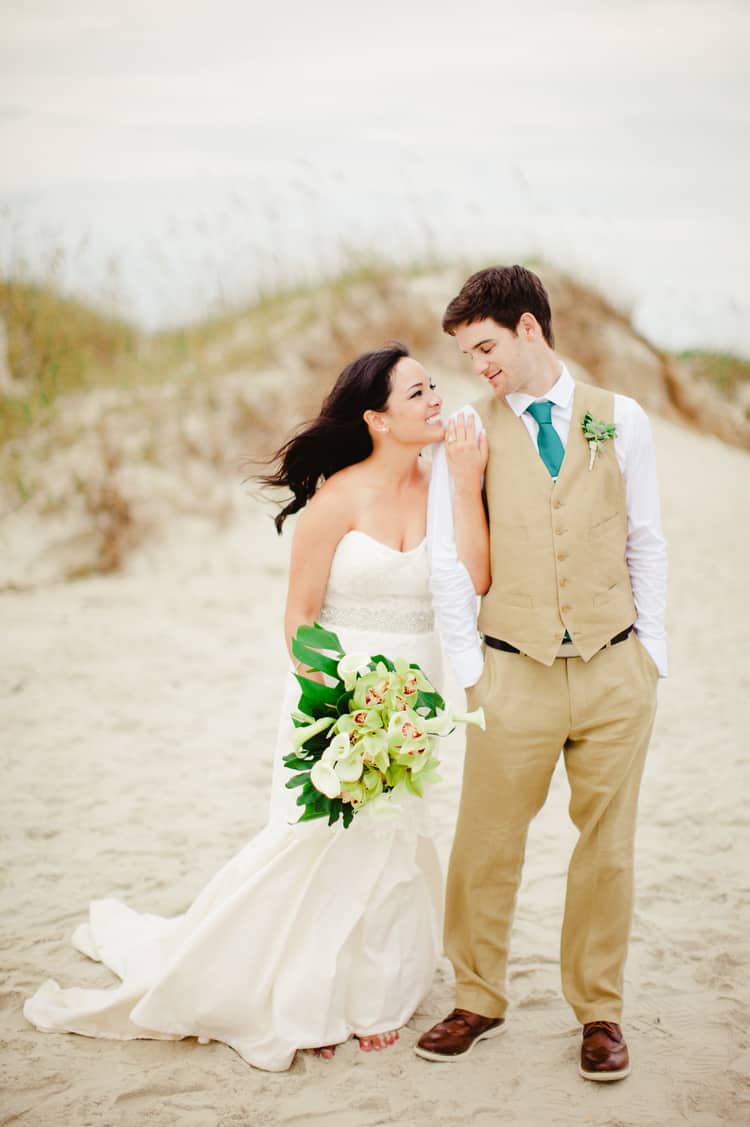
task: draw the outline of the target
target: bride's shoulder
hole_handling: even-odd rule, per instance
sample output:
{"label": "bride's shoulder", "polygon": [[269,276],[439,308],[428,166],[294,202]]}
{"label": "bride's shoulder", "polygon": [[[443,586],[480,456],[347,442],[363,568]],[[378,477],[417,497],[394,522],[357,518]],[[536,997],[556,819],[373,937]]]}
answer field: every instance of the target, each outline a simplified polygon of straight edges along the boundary
{"label": "bride's shoulder", "polygon": [[339,471],[321,483],[307,505],[301,517],[305,517],[305,524],[309,523],[332,525],[336,528],[346,527],[351,522],[356,492],[356,480],[350,479],[349,470],[355,467],[349,467]]}
{"label": "bride's shoulder", "polygon": [[326,503],[347,506],[354,503],[361,490],[368,486],[371,475],[363,463],[355,463],[339,470],[321,484],[316,492],[315,497],[322,497]]}

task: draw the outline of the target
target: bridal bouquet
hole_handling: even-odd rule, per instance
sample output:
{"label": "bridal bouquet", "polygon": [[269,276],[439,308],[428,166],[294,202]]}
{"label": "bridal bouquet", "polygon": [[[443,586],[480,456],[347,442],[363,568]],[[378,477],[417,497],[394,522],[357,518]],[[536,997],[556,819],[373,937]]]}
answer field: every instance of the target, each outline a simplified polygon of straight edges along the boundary
{"label": "bridal bouquet", "polygon": [[286,767],[296,772],[285,786],[301,789],[296,801],[302,809],[300,822],[326,817],[330,825],[341,817],[348,828],[356,812],[368,805],[373,813],[385,813],[394,806],[393,791],[421,796],[426,785],[440,780],[434,740],[453,731],[456,723],[474,723],[484,728],[483,710],[462,714],[451,712],[418,665],[398,658],[343,652],[338,636],[317,625],[299,627],[292,641],[292,653],[300,662],[326,676],[326,684],[295,673],[301,689],[297,710],[291,714],[295,726],[294,751],[284,757]]}

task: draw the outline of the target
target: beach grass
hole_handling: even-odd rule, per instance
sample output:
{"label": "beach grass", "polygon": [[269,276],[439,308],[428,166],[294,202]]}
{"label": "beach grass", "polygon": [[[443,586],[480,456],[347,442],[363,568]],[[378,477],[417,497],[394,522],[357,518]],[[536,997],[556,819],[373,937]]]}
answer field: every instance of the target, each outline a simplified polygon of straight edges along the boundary
{"label": "beach grass", "polygon": [[740,389],[750,385],[750,359],[744,359],[728,353],[709,351],[692,350],[678,353],[676,359],[697,379],[710,381],[722,394],[731,398],[735,397]]}
{"label": "beach grass", "polygon": [[[117,571],[139,546],[155,542],[174,519],[226,522],[243,502],[233,486],[249,482],[295,426],[313,415],[338,372],[356,355],[391,340],[403,340],[446,390],[469,375],[454,343],[439,331],[441,311],[472,265],[430,261],[399,269],[373,255],[352,260],[346,269],[328,278],[273,288],[186,325],[149,333],[106,309],[100,310],[65,293],[60,286],[21,279],[0,281],[0,528],[19,543],[18,558],[6,559],[5,584],[13,586]],[[577,361],[595,383],[633,395],[647,408],[739,446],[750,448],[747,414],[750,362],[706,352],[671,358],[638,335],[626,314],[610,306],[600,294],[551,267],[536,265],[555,295],[561,354]],[[49,543],[39,560],[28,560],[23,553],[35,536]],[[473,385],[461,392],[463,402],[473,394]]]}
{"label": "beach grass", "polygon": [[[373,339],[404,339],[415,351],[431,349],[437,331],[433,320],[411,302],[394,300],[394,277],[414,278],[457,268],[433,258],[397,268],[373,252],[351,253],[346,266],[335,276],[261,291],[248,303],[226,304],[220,311],[180,326],[148,334],[124,318],[64,293],[53,278],[47,282],[0,280],[0,377],[0,446],[53,419],[59,397],[96,388],[116,388],[124,391],[172,382],[202,382],[232,371],[254,371],[283,361],[284,345],[293,337],[297,346],[305,333],[319,325],[325,329],[326,349],[324,357],[311,348],[303,351],[313,384],[318,373],[327,379]],[[750,384],[750,361],[725,353],[695,350],[674,355],[682,370],[697,380],[707,381],[729,401]],[[584,305],[601,303],[601,296],[589,291],[580,298]],[[373,294],[383,299],[373,313]]]}

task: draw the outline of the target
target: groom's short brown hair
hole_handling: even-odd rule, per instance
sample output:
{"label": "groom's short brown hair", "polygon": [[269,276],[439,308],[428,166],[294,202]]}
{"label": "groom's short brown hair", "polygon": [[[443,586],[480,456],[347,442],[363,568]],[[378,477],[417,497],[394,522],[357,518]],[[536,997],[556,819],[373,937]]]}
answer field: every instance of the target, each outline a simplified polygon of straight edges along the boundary
{"label": "groom's short brown hair", "polygon": [[536,318],[550,347],[554,347],[554,336],[551,323],[551,311],[548,296],[540,279],[532,272],[519,264],[507,267],[495,266],[478,271],[469,277],[458,294],[448,305],[443,318],[442,327],[446,333],[453,335],[459,326],[488,318],[509,329],[515,331],[523,313],[529,312]]}

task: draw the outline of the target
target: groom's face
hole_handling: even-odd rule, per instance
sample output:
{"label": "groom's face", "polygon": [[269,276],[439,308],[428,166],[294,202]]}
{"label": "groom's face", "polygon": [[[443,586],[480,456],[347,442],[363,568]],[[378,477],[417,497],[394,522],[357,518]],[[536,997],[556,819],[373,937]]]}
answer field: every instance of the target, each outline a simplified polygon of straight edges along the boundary
{"label": "groom's face", "polygon": [[496,396],[502,398],[511,393],[525,390],[533,372],[532,368],[533,358],[525,325],[520,322],[517,331],[510,330],[489,318],[483,320],[461,325],[455,331],[455,337],[461,350],[470,358],[474,371],[486,381]]}

